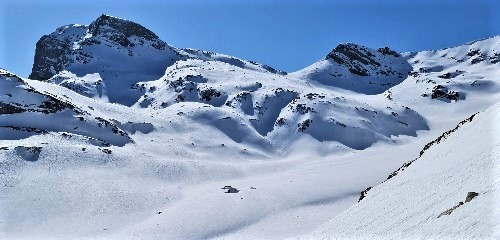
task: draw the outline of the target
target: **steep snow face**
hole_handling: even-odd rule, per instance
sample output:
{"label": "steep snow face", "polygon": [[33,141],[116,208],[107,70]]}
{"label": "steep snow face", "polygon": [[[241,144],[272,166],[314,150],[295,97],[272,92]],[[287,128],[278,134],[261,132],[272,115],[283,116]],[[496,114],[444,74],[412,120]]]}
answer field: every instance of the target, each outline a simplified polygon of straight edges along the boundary
{"label": "steep snow face", "polygon": [[345,43],[337,46],[323,59],[297,72],[292,75],[329,86],[332,86],[366,94],[378,94],[402,82],[406,77],[412,68],[405,58],[399,53],[386,47],[377,49],[377,50],[350,43]]}
{"label": "steep snow face", "polygon": [[498,161],[500,157],[500,104],[497,104],[469,119],[454,132],[447,133],[422,153],[420,158],[409,164],[395,176],[370,190],[365,198],[345,212],[322,226],[312,234],[300,239],[414,239],[418,238],[431,239],[498,239],[500,235],[498,196],[500,192],[500,179]]}
{"label": "steep snow face", "polygon": [[70,71],[80,77],[90,74],[99,74],[107,88],[107,96],[111,102],[115,102],[130,106],[139,98],[130,89],[131,85],[140,81],[156,80],[163,75],[166,68],[183,57],[176,50],[161,40],[152,32],[136,23],[106,15],[102,15],[88,26],[80,25],[70,25],[59,28],[54,32],[41,38],[37,43],[33,68],[29,78],[40,80],[46,80],[64,70]]}

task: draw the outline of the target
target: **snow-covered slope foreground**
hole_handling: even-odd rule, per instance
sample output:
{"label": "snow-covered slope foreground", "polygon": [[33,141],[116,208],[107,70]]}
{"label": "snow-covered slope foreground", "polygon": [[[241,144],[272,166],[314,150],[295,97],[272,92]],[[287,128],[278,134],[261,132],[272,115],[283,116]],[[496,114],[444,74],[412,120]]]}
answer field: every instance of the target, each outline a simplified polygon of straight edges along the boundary
{"label": "snow-covered slope foreground", "polygon": [[496,239],[500,238],[500,213],[499,209],[500,185],[499,165],[500,153],[500,103],[466,120],[456,130],[445,134],[424,151],[421,157],[391,175],[390,179],[370,190],[365,198],[352,207],[321,227],[311,235],[299,239]]}
{"label": "snow-covered slope foreground", "polygon": [[494,37],[442,50],[413,53],[398,53],[386,47],[373,49],[353,44],[340,44],[322,60],[302,70],[288,74],[265,65],[221,54],[191,49],[181,49],[170,46],[149,30],[128,20],[102,15],[89,25],[67,25],[39,39],[30,80],[4,70],[0,70],[0,238],[19,239],[280,239],[302,235],[310,232],[356,203],[360,192],[385,180],[388,175],[407,161],[418,157],[423,146],[474,113],[488,108],[500,101],[500,37]]}

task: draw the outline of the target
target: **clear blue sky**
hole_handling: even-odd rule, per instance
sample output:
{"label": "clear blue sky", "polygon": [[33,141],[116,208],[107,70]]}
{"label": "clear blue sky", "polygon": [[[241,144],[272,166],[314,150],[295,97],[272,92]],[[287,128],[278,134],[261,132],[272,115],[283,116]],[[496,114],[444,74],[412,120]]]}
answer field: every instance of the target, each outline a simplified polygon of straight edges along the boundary
{"label": "clear blue sky", "polygon": [[120,0],[0,0],[0,67],[23,76],[29,75],[33,61],[34,51],[36,42],[42,35],[50,33],[60,26],[73,23],[88,24],[103,13],[135,21],[155,32],[163,40],[176,47],[186,47],[213,51],[263,63],[290,72],[304,67],[322,58],[340,42],[353,42],[372,47],[388,46],[399,51],[415,51],[429,49],[436,49],[457,45],[477,39],[500,34],[500,1],[490,0],[463,0],[425,1],[388,0],[361,1],[357,0],[335,1],[310,0],[306,1],[282,0],[256,0],[252,1],[236,0],[194,0],[162,1],[142,0],[138,1]]}

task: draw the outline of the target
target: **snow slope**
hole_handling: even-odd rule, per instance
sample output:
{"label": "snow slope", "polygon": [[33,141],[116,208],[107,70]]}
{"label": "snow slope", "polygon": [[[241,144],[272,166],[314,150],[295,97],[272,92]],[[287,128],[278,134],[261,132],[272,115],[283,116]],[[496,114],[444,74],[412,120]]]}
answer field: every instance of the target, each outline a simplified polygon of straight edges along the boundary
{"label": "snow slope", "polygon": [[[500,100],[499,69],[500,36],[485,39],[452,48],[414,53],[397,53],[387,48],[374,49],[352,44],[340,44],[323,60],[295,73],[287,74],[266,65],[221,54],[191,49],[179,49],[168,45],[147,29],[128,20],[102,15],[89,25],[67,25],[39,39],[31,79],[23,79],[5,70],[0,71],[0,230],[0,238],[13,239],[226,239],[281,239],[306,234],[341,213],[357,202],[360,192],[385,180],[389,174],[410,159],[416,158],[424,145],[472,114],[490,107]],[[227,194],[221,188],[229,184],[240,192]]]}
{"label": "snow slope", "polygon": [[0,70],[0,86],[1,112],[0,119],[1,125],[2,139],[11,139],[16,140],[39,134],[46,134],[50,132],[54,132],[66,134],[74,134],[86,137],[93,142],[99,142],[99,145],[113,145],[122,146],[132,141],[128,134],[116,127],[112,122],[94,115],[84,110],[83,106],[75,106],[72,102],[61,99],[49,93],[40,91],[32,87],[24,80],[15,75],[4,70]]}
{"label": "snow slope", "polygon": [[[301,237],[300,239],[485,239],[498,239],[500,235],[498,196],[500,188],[499,181],[498,160],[500,156],[500,125],[496,123],[500,120],[500,104],[496,104],[487,110],[472,117],[455,131],[445,135],[445,137],[425,151],[422,156],[391,178],[370,190],[365,198],[332,220],[322,226],[308,237]],[[469,202],[465,201],[468,191],[480,194]],[[460,205],[448,215],[440,215],[456,205]]]}

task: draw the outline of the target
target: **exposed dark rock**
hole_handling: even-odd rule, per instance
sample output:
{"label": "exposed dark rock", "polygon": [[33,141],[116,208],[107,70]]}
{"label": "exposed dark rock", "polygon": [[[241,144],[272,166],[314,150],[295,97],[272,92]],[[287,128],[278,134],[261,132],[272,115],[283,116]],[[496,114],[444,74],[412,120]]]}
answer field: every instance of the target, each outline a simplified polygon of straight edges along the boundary
{"label": "exposed dark rock", "polygon": [[275,69],[267,65],[262,65],[262,69],[263,68],[269,72],[282,75],[287,75],[287,72]]}
{"label": "exposed dark rock", "polygon": [[[93,22],[89,26],[88,30],[93,36],[102,35],[108,35],[110,39],[116,42],[125,47],[133,47],[132,43],[127,39],[128,37],[135,36],[151,41],[159,40],[158,36],[151,31],[138,24],[131,21],[126,20],[117,18],[103,14]],[[159,44],[158,49],[164,48],[166,46]]]}
{"label": "exposed dark rock", "polygon": [[329,118],[330,122],[335,124],[339,126],[344,128],[348,126],[347,125],[337,121],[335,119],[331,118],[330,119]]}
{"label": "exposed dark rock", "polygon": [[450,215],[453,211],[464,204],[463,202],[459,202],[458,204],[447,210],[443,212],[439,215],[438,216],[437,218],[439,218],[446,215]]}
{"label": "exposed dark rock", "polygon": [[468,192],[466,198],[465,203],[469,202],[477,196],[480,194],[476,192]]}
{"label": "exposed dark rock", "polygon": [[275,125],[276,126],[282,126],[286,124],[286,120],[284,118],[280,118],[276,120]]}
{"label": "exposed dark rock", "polygon": [[408,73],[408,75],[414,77],[415,78],[421,75],[420,74],[420,73],[416,71],[412,71]]}
{"label": "exposed dark rock", "polygon": [[492,56],[490,56],[490,59],[489,57],[491,63],[494,64],[496,64],[500,62],[500,53],[496,53]]}
{"label": "exposed dark rock", "polygon": [[447,131],[440,136],[434,140],[426,144],[420,152],[419,157],[405,163],[399,168],[395,171],[390,174],[384,182],[394,177],[411,165],[411,164],[417,160],[431,147],[436,144],[438,144],[446,139],[449,135],[457,130],[466,123],[471,122],[477,113],[476,113],[458,123],[456,127],[448,131]]}
{"label": "exposed dark rock", "polygon": [[298,131],[303,132],[311,125],[312,121],[311,119],[306,119],[306,120],[298,124]]}
{"label": "exposed dark rock", "polygon": [[208,80],[201,75],[187,75],[183,78],[185,81],[189,81],[199,83],[206,83],[207,81]]}
{"label": "exposed dark rock", "polygon": [[[407,72],[402,73],[392,67],[385,64],[382,65],[382,59],[389,57],[394,58],[400,58],[401,64],[411,70],[409,63],[404,60],[400,54],[392,50],[387,47],[378,49],[375,51],[359,45],[348,43],[344,44],[340,44],[331,51],[325,58],[325,60],[330,60],[344,67],[353,74],[361,76],[376,76],[380,75],[387,76],[394,76],[400,79],[404,79],[408,74]],[[339,76],[337,73],[329,73],[334,77]]]}
{"label": "exposed dark rock", "polygon": [[481,55],[477,56],[478,57],[472,59],[471,62],[471,64],[476,64],[482,62],[486,60],[486,56],[482,55]]}
{"label": "exposed dark rock", "polygon": [[431,98],[434,99],[438,99],[438,98],[451,100],[456,101],[460,99],[460,94],[457,92],[448,90],[448,88],[442,85],[438,85],[434,87],[431,94]]}
{"label": "exposed dark rock", "polygon": [[324,99],[325,97],[325,96],[315,93],[309,93],[305,95],[307,99],[312,100],[317,98]]}
{"label": "exposed dark rock", "polygon": [[359,202],[366,197],[366,196],[368,192],[369,191],[373,188],[371,187],[366,188],[368,189],[363,190],[360,194],[360,196],[358,202]]}
{"label": "exposed dark rock", "polygon": [[3,114],[12,114],[25,112],[26,110],[21,107],[20,107],[7,103],[0,102],[0,115]]}
{"label": "exposed dark rock", "polygon": [[[463,120],[454,128],[444,133],[436,139],[426,144],[420,152],[420,156],[415,159],[409,161],[405,163],[399,168],[391,173],[382,183],[387,181],[396,176],[400,173],[404,171],[406,169],[413,163],[419,159],[430,147],[443,141],[452,133],[459,129],[460,127],[469,122],[471,122],[477,113],[472,115],[468,118]],[[460,202],[457,206],[442,213],[437,217],[439,217],[443,215],[447,215],[451,214],[452,211],[463,204],[463,202]],[[473,192],[469,192],[467,195],[466,202],[470,201],[471,200],[479,194]],[[367,188],[364,192],[363,196],[366,196],[367,192],[372,188]],[[362,199],[361,196],[359,201]]]}
{"label": "exposed dark rock", "polygon": [[239,190],[231,186],[226,186],[220,189],[223,189],[228,190],[224,192],[227,193],[237,193],[241,190]]}
{"label": "exposed dark rock", "polygon": [[125,132],[116,126],[116,124],[115,124],[110,121],[100,117],[95,117],[94,119],[98,121],[97,125],[102,128],[106,127],[107,128],[111,128],[111,130],[114,134],[118,135],[131,139],[129,135]]}
{"label": "exposed dark rock", "polygon": [[200,96],[201,100],[206,101],[212,101],[210,100],[214,97],[220,97],[221,95],[221,93],[215,89],[213,88],[208,88],[200,91]]}
{"label": "exposed dark rock", "polygon": [[53,113],[55,113],[61,111],[65,109],[72,109],[74,108],[72,105],[68,103],[55,98],[50,98],[47,100],[43,101],[39,107],[39,108],[43,109],[40,111],[46,114]]}
{"label": "exposed dark rock", "polygon": [[242,102],[243,100],[252,99],[250,92],[240,92],[242,93],[238,93],[233,99],[226,102],[225,105],[227,106],[231,106],[235,107],[232,104],[235,102]]}
{"label": "exposed dark rock", "polygon": [[383,47],[385,48],[379,48],[377,51],[385,55],[391,55],[395,57],[401,57],[401,55],[397,52],[393,50],[388,47]]}
{"label": "exposed dark rock", "polygon": [[313,108],[308,106],[305,105],[307,104],[297,104],[294,110],[295,111],[299,113],[300,114],[305,114],[311,112],[315,112]]}
{"label": "exposed dark rock", "polygon": [[466,123],[471,122],[476,115],[477,113],[472,115],[468,118],[463,120],[454,128],[448,131],[447,131],[434,140],[426,144],[420,152],[420,156],[422,156],[425,152],[427,150],[432,146],[436,144],[438,144],[444,140],[452,133],[456,131],[462,126]]}
{"label": "exposed dark rock", "polygon": [[43,147],[31,146],[33,147],[17,146],[15,149],[18,155],[22,157],[24,160],[32,162],[37,161],[41,152],[42,148]]}
{"label": "exposed dark rock", "polygon": [[380,63],[373,59],[374,55],[364,48],[360,46],[353,44],[347,43],[345,44],[340,44],[334,49],[326,56],[325,60],[331,59],[337,63],[346,66],[351,73],[362,76],[368,76],[369,74],[367,70],[362,65],[380,66]]}
{"label": "exposed dark rock", "polygon": [[474,48],[470,49],[467,55],[471,60],[471,64],[476,64],[482,62],[486,60],[486,55],[482,53],[477,49],[472,49]]}
{"label": "exposed dark rock", "polygon": [[100,149],[103,153],[107,154],[111,154],[112,152],[112,150],[104,148],[99,148],[99,151]]}
{"label": "exposed dark rock", "polygon": [[34,57],[34,62],[31,74],[29,76],[30,79],[42,80],[46,80],[53,76],[56,73],[63,70],[65,64],[69,61],[68,57],[70,50],[69,42],[63,41],[49,35],[45,35],[40,38],[36,44],[35,56]]}
{"label": "exposed dark rock", "polygon": [[476,56],[482,53],[477,49],[471,48],[467,54],[467,56],[471,57]]}
{"label": "exposed dark rock", "polygon": [[450,215],[453,211],[460,207],[466,203],[470,202],[470,201],[480,194],[476,192],[468,192],[466,198],[465,203],[464,202],[460,202],[456,205],[449,209],[441,213],[437,218],[439,218],[446,215]]}
{"label": "exposed dark rock", "polygon": [[16,131],[31,132],[39,134],[46,134],[49,132],[47,131],[42,129],[27,127],[9,126],[0,126],[0,128],[8,128],[13,130]]}
{"label": "exposed dark rock", "polygon": [[449,72],[438,76],[440,78],[447,79],[451,79],[457,77],[459,75],[464,73],[464,71],[455,70],[457,71],[453,72]]}

